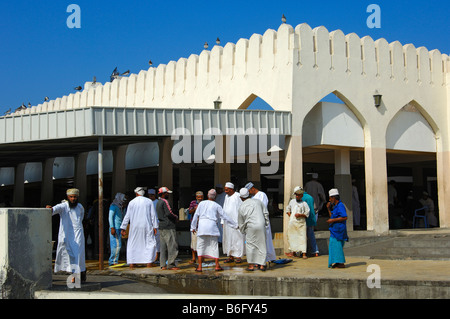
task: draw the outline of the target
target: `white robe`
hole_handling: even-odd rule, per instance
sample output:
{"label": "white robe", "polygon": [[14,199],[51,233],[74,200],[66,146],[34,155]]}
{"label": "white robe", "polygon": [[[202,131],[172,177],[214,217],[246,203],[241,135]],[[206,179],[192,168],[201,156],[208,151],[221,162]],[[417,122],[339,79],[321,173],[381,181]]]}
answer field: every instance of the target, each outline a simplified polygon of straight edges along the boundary
{"label": "white robe", "polygon": [[[215,202],[219,204],[222,208],[224,207],[224,203],[226,196],[227,196],[225,192],[223,192],[219,194],[218,193],[215,199]],[[220,227],[219,228],[220,235],[218,240],[223,243],[223,229],[224,228]],[[219,226],[221,226],[220,224]]]}
{"label": "white robe", "polygon": [[132,200],[131,200],[127,208],[127,212],[121,225],[121,229],[126,230],[128,223],[130,223],[130,227],[127,245],[127,263],[130,264],[153,263],[156,258],[157,244],[154,229],[158,229],[159,223],[154,206],[151,200],[143,196],[138,196]]}
{"label": "white robe", "polygon": [[80,203],[74,208],[70,208],[68,202],[63,202],[63,203],[56,205],[52,208],[52,215],[59,214],[60,216],[60,222],[58,238],[58,242],[54,272],[63,271],[74,273],[79,273],[86,270],[85,261],[85,245],[84,232],[82,223],[84,216],[84,208]]}
{"label": "white robe", "polygon": [[245,235],[246,241],[246,247],[247,263],[253,264],[264,265],[267,259],[266,238],[267,234],[266,231],[266,227],[269,223],[269,213],[266,206],[263,205],[261,201],[253,199],[247,199],[239,206],[238,217],[239,230]]}
{"label": "white robe", "polygon": [[[242,257],[245,253],[245,238],[241,232],[237,229],[230,227],[226,222],[223,226],[223,240],[222,245],[224,254],[228,256],[238,257],[238,258]],[[237,225],[238,221],[238,210],[242,202],[239,195],[236,191],[232,196],[226,196],[223,208],[224,214],[231,218]]]}
{"label": "white robe", "polygon": [[237,228],[237,223],[236,223],[223,213],[222,207],[214,201],[208,200],[203,200],[198,205],[191,223],[191,231],[196,231],[197,235],[197,252],[198,256],[203,256],[215,258],[218,258],[219,253],[218,248],[218,239],[220,235],[219,227],[218,225],[221,219],[230,224],[232,227]]}
{"label": "white robe", "polygon": [[[296,199],[292,199],[286,208],[286,212],[290,212],[287,234],[289,246],[289,250],[293,252],[299,252],[306,253],[307,247],[307,229],[306,220],[310,213],[310,209],[308,205],[305,201],[297,202]],[[305,214],[307,218],[301,217],[297,218],[294,214]]]}
{"label": "white robe", "polygon": [[[270,221],[270,219],[265,229],[266,231],[266,238],[267,256],[267,260],[265,261],[269,261],[276,260],[276,255],[273,243],[272,236]],[[251,198],[260,200],[264,205],[267,210],[268,206],[269,201],[267,196],[264,192],[260,191],[259,191]]]}
{"label": "white robe", "polygon": [[435,215],[434,210],[434,203],[432,199],[430,198],[425,199],[421,198],[419,201],[422,205],[427,207],[426,210],[426,218],[429,225],[437,227],[438,225],[438,221]]}

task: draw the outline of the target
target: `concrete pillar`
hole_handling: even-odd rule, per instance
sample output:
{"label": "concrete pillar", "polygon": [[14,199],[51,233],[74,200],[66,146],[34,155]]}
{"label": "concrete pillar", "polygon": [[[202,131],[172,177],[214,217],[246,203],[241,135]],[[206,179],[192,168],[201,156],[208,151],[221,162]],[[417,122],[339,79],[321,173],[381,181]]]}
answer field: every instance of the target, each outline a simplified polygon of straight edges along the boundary
{"label": "concrete pillar", "polygon": [[383,234],[387,233],[389,229],[388,206],[387,182],[386,149],[383,147],[373,148],[375,147],[365,146],[365,160],[366,194],[367,222],[367,230],[374,230],[376,233]]}
{"label": "concrete pillar", "polygon": [[41,189],[41,200],[40,204],[43,208],[46,204],[53,205],[53,169],[55,158],[50,158],[45,160],[42,164],[43,168],[42,176]]}
{"label": "concrete pillar", "polygon": [[52,228],[52,214],[50,209],[0,208],[0,223],[1,227],[0,246],[0,288],[2,299],[34,299],[34,291],[51,288],[52,284]]}
{"label": "concrete pillar", "polygon": [[228,156],[230,154],[229,147],[230,143],[228,137],[223,135],[215,136],[215,151],[214,174],[214,185],[219,184],[223,185],[230,180],[231,176],[231,168],[230,164],[231,160]]}
{"label": "concrete pillar", "polygon": [[[159,157],[158,180],[158,186],[160,187],[165,186],[172,190],[173,186],[173,164],[171,154],[173,144],[173,140],[169,137],[166,137],[158,142],[159,148]],[[172,200],[172,197],[169,198]]]}
{"label": "concrete pillar", "polygon": [[24,205],[24,174],[26,163],[19,163],[15,168],[14,190],[13,199],[13,206],[16,207],[20,207]]}
{"label": "concrete pillar", "polygon": [[[449,171],[450,163],[450,128],[448,124],[444,127],[446,128],[441,127],[442,132],[437,140],[437,149],[436,156],[438,191],[439,223],[440,228],[446,228],[450,227],[450,169]],[[450,72],[447,72],[446,77],[447,101],[447,109],[450,105]],[[446,123],[450,123],[450,115],[447,111],[447,119]]]}
{"label": "concrete pillar", "polygon": [[126,182],[126,152],[129,145],[124,145],[118,147],[113,150],[113,163],[112,186],[112,191],[111,198],[114,198],[117,192],[125,193],[127,191]]}
{"label": "concrete pillar", "polygon": [[[74,186],[80,190],[79,202],[85,207],[87,207],[87,197],[88,193],[87,178],[87,169],[86,171],[87,164],[87,160],[89,152],[79,153],[75,158],[75,165],[74,182]],[[98,196],[94,196],[95,198]]]}
{"label": "concrete pillar", "polygon": [[291,198],[291,195],[295,186],[303,185],[303,175],[302,152],[302,136],[285,136],[285,152],[284,175],[284,185],[283,226],[283,234],[284,250],[287,251],[289,246],[287,238],[287,233],[286,231],[289,220],[289,218],[285,212],[285,208],[288,204]]}
{"label": "concrete pillar", "polygon": [[339,190],[341,200],[344,204],[346,208],[348,217],[347,222],[347,228],[349,231],[353,230],[353,222],[352,199],[352,187],[350,169],[350,149],[338,149],[334,151],[335,157],[335,168],[334,183],[335,187]]}
{"label": "concrete pillar", "polygon": [[450,151],[443,152],[438,150],[437,155],[437,169],[438,191],[439,220],[439,226],[442,228],[446,228],[450,227],[450,177],[450,173],[449,169],[450,165]]}

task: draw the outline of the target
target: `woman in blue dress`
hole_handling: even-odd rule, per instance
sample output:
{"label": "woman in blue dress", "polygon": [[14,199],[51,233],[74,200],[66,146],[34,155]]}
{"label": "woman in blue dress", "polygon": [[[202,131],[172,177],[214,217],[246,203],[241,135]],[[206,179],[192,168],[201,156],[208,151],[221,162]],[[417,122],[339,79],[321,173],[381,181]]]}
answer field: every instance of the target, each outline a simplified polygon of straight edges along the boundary
{"label": "woman in blue dress", "polygon": [[346,210],[344,204],[340,200],[340,198],[338,190],[334,188],[329,191],[329,202],[327,203],[327,207],[330,217],[327,221],[329,225],[330,234],[329,247],[329,257],[328,268],[345,268],[345,258],[343,250],[344,244],[348,240],[346,224],[347,216]]}

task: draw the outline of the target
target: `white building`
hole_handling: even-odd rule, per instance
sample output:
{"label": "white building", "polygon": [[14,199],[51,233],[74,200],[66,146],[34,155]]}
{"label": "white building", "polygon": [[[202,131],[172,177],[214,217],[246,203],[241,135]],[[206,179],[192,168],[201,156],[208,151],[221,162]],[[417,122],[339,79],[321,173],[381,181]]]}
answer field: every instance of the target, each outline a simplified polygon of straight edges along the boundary
{"label": "white building", "polygon": [[[366,229],[385,234],[389,229],[387,184],[390,179],[398,180],[401,190],[412,189],[418,193],[428,189],[436,203],[440,227],[450,227],[450,142],[449,127],[450,87],[449,56],[434,50],[364,37],[360,38],[354,33],[346,35],[339,30],[330,32],[323,27],[312,29],[306,24],[295,26],[282,24],[277,31],[268,29],[263,35],[255,34],[250,38],[205,50],[199,55],[193,55],[100,85],[87,82],[83,91],[58,98],[13,114],[0,119],[0,149],[4,155],[0,160],[0,184],[9,189],[16,205],[24,205],[26,199],[24,183],[29,174],[38,185],[42,201],[57,200],[49,190],[57,184],[53,177],[58,171],[58,165],[71,165],[72,174],[63,176],[86,192],[95,194],[97,165],[91,151],[97,151],[99,138],[103,140],[104,173],[110,175],[109,197],[117,191],[132,190],[135,185],[144,183],[140,176],[155,176],[145,184],[174,187],[189,197],[196,189],[190,189],[198,175],[209,188],[218,182],[225,183],[234,175],[246,180],[262,181],[263,186],[275,188],[261,179],[261,155],[256,163],[250,163],[249,155],[244,163],[219,163],[220,152],[215,153],[215,165],[204,162],[174,164],[172,150],[174,141],[170,138],[175,129],[185,128],[195,135],[217,127],[226,136],[226,129],[266,129],[266,133],[277,128],[281,141],[267,146],[282,145],[282,152],[276,153],[281,167],[271,177],[281,175],[281,183],[275,187],[287,204],[293,187],[306,183],[307,173],[319,172],[325,187],[339,187],[344,201],[351,211],[351,179],[356,178],[365,205]],[[258,96],[268,103],[274,111],[244,111]],[[320,102],[332,92],[341,100],[341,104]],[[201,174],[204,167],[214,167],[214,174]],[[221,102],[219,111],[213,107],[219,96]],[[62,162],[61,157],[72,158]],[[201,123],[201,130],[194,123]]]}

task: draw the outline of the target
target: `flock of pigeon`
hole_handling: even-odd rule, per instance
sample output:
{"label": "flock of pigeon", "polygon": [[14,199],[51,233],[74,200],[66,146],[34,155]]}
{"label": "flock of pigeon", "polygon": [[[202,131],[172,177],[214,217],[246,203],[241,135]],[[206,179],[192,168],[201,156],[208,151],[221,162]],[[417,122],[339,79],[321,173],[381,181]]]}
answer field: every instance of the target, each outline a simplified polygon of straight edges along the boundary
{"label": "flock of pigeon", "polygon": [[[116,66],[110,77],[111,82],[115,79],[121,76],[126,76],[130,74],[130,70],[125,71],[121,75]],[[20,111],[31,107],[31,102],[30,104],[29,102],[27,107],[24,102],[22,105],[15,109],[13,113],[19,112]],[[10,108],[2,115],[5,116],[10,115],[12,111],[11,112],[11,108]],[[80,92],[83,89],[82,86],[78,86],[73,89]],[[49,101],[49,97],[46,96],[44,99],[44,102]],[[96,83],[96,77],[95,76],[92,83]],[[149,61],[149,65],[153,65],[151,61]]]}

